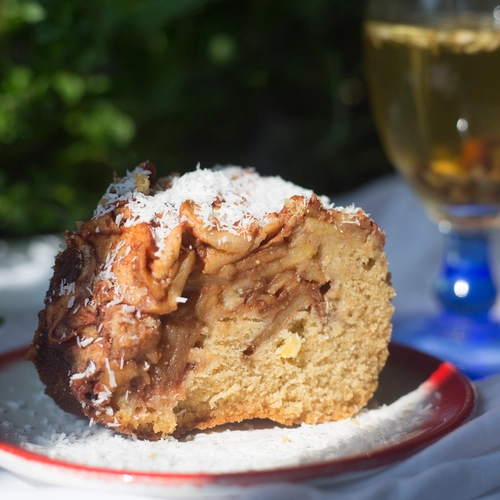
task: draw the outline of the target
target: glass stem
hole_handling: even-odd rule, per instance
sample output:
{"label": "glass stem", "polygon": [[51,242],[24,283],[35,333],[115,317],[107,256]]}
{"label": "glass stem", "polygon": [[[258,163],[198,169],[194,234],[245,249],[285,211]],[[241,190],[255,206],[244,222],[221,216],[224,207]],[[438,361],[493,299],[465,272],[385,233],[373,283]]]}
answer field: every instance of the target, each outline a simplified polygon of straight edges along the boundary
{"label": "glass stem", "polygon": [[470,233],[450,231],[444,234],[445,240],[445,253],[440,274],[435,285],[436,292],[445,312],[467,316],[487,316],[496,299],[497,292],[489,262],[489,235],[485,232]]}

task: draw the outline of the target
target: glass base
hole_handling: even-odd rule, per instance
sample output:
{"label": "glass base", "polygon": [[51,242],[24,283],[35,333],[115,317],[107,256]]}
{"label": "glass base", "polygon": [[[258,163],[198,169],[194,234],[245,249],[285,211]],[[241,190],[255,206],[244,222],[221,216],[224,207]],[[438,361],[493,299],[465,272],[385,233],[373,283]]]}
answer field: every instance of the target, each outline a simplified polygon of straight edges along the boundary
{"label": "glass base", "polygon": [[425,207],[431,219],[438,223],[440,230],[445,230],[445,232],[451,229],[457,231],[471,231],[476,232],[480,230],[496,229],[500,228],[500,205],[496,204],[468,204],[452,205],[440,204],[432,200],[426,200]]}
{"label": "glass base", "polygon": [[412,347],[446,361],[450,361],[459,369],[473,380],[500,373],[500,322],[484,317],[472,317],[456,315],[444,312],[436,315],[429,315],[419,314],[394,318],[392,341]]}

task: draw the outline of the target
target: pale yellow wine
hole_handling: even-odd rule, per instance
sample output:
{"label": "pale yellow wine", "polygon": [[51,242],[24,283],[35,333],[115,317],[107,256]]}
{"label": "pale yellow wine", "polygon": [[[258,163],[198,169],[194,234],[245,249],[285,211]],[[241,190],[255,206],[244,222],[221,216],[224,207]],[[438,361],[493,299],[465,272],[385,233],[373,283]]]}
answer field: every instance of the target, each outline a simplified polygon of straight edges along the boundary
{"label": "pale yellow wine", "polygon": [[431,205],[456,207],[489,204],[497,208],[500,215],[500,31],[496,31],[491,22],[466,17],[459,26],[443,22],[432,26],[393,24],[369,21],[365,25],[366,66],[374,115],[384,146],[391,161],[400,169],[423,198]]}

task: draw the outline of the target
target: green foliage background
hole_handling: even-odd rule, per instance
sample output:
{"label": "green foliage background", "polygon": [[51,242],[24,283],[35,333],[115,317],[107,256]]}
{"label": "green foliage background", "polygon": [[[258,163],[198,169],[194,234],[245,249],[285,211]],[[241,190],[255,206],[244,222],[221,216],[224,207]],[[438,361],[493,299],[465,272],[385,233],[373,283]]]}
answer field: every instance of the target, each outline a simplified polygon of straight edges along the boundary
{"label": "green foliage background", "polygon": [[364,1],[322,0],[4,0],[0,4],[0,238],[74,228],[75,221],[88,218],[115,171],[120,175],[146,159],[155,163],[160,174],[192,170],[198,162],[205,168],[217,163],[255,166],[264,175],[279,175],[321,193],[332,194],[351,189],[390,170],[380,147],[369,112],[363,77],[360,30]]}

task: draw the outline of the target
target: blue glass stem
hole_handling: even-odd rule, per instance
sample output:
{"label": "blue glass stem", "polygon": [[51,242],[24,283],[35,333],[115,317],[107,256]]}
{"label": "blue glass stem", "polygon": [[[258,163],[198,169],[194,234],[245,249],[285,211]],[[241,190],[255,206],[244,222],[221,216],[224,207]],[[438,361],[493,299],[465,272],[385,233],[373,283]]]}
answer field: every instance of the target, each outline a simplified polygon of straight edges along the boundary
{"label": "blue glass stem", "polygon": [[489,375],[500,373],[500,323],[490,311],[495,302],[497,293],[489,260],[489,236],[487,232],[443,232],[446,245],[441,272],[435,284],[435,290],[441,304],[441,311],[437,314],[427,315],[418,313],[395,320],[393,337],[395,341],[411,346],[445,360],[450,361],[472,379],[477,379]]}
{"label": "blue glass stem", "polygon": [[446,246],[441,272],[436,282],[435,287],[438,297],[445,312],[466,316],[481,317],[486,318],[495,301],[497,292],[489,262],[489,237],[487,233],[479,232],[472,233],[451,231],[444,234]]}

